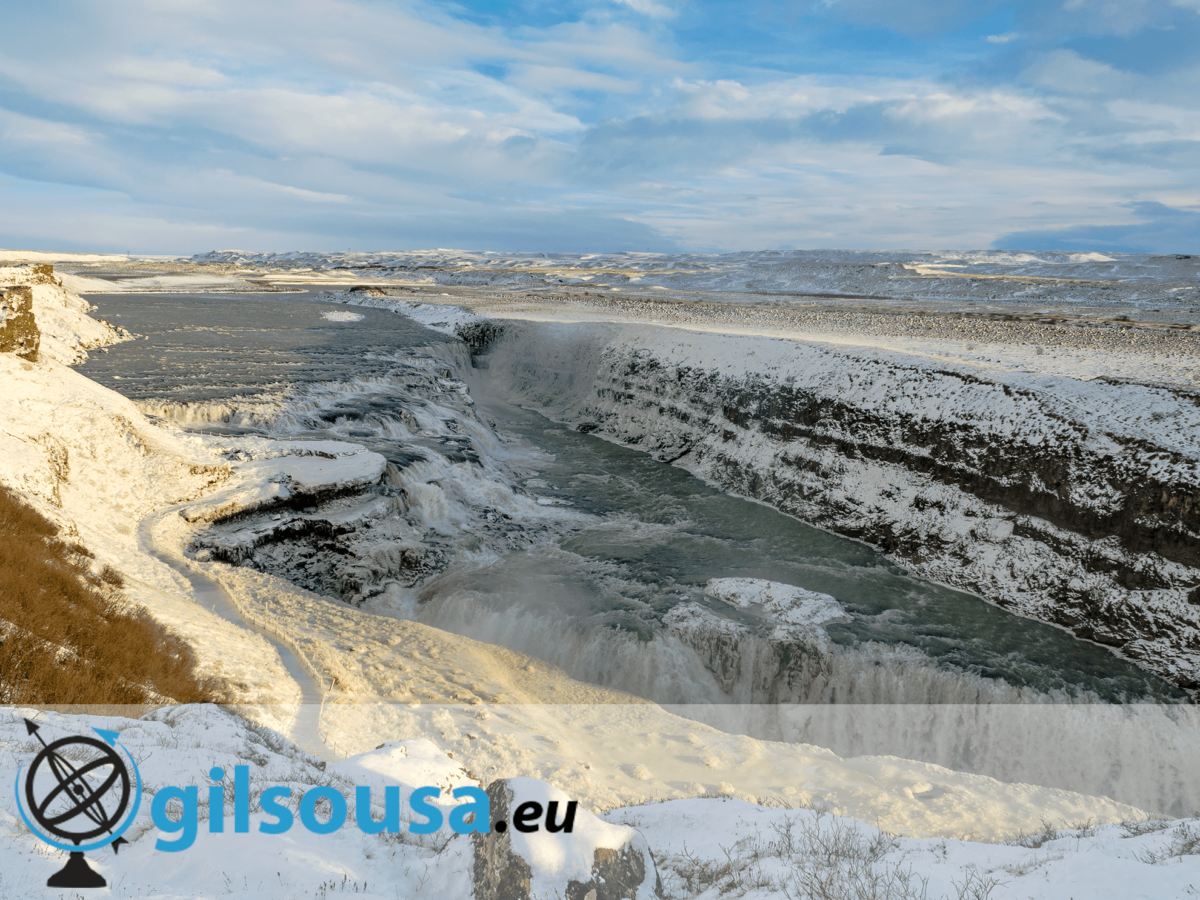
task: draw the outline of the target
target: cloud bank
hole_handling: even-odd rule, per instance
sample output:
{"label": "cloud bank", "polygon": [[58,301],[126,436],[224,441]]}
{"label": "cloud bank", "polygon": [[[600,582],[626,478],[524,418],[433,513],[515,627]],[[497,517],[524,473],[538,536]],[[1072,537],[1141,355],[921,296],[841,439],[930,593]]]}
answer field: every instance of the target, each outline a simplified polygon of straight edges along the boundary
{"label": "cloud bank", "polygon": [[117,0],[28,4],[6,15],[7,46],[0,63],[0,234],[4,244],[181,253],[228,245],[269,250],[458,246],[478,249],[633,250],[859,247],[1056,247],[1094,240],[1106,249],[1196,250],[1200,200],[1200,65],[1192,49],[1200,35],[1200,7],[1192,0],[1071,0],[1057,7],[1034,3],[853,0],[735,5],[676,0],[446,5],[358,0],[298,0],[285,8],[258,0],[204,0],[184,5]]}

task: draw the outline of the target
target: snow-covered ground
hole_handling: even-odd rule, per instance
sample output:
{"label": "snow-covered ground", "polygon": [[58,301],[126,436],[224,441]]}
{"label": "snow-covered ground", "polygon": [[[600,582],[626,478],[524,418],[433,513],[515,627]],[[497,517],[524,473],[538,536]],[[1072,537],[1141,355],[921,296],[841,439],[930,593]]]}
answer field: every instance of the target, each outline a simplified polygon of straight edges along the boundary
{"label": "snow-covered ground", "polygon": [[[404,802],[414,788],[432,785],[445,790],[486,783],[456,752],[452,758],[426,739],[393,740],[342,761],[324,764],[276,734],[213,706],[166,708],[137,718],[108,715],[69,715],[25,709],[0,709],[0,780],[11,785],[41,746],[26,730],[23,718],[33,716],[45,741],[91,733],[92,727],[114,731],[135,762],[148,795],[118,854],[105,847],[88,855],[92,866],[108,880],[109,888],[88,891],[88,896],[190,898],[234,895],[268,898],[326,897],[343,892],[363,897],[453,900],[475,896],[476,862],[472,838],[444,831],[421,837],[406,830],[412,814],[403,814],[400,834],[365,835],[353,825],[355,786],[370,786],[373,818],[381,820],[383,787],[397,785]],[[536,886],[560,891],[566,879],[587,872],[591,848],[629,839],[631,828],[646,842],[666,898],[705,900],[727,897],[949,898],[1192,897],[1200,883],[1200,859],[1195,855],[1200,821],[1143,820],[1105,826],[1085,819],[1036,823],[1009,843],[981,843],[953,838],[901,838],[865,822],[833,814],[818,802],[797,806],[775,796],[758,803],[726,797],[703,797],[610,808],[594,821],[582,810],[573,835],[533,834],[512,847],[528,863]],[[227,772],[248,765],[251,798],[248,833],[233,833],[234,791],[224,792],[225,833],[209,833],[210,804],[199,803],[195,843],[178,853],[156,849],[156,841],[178,839],[155,828],[145,807],[165,788],[196,786],[204,799],[215,765]],[[0,793],[0,897],[60,897],[44,880],[64,865],[66,854],[37,842],[20,818],[12,792]],[[270,786],[289,788],[293,813],[304,791],[329,786],[351,799],[350,822],[332,834],[314,834],[298,823],[283,835],[260,833],[259,797]],[[548,783],[518,780],[509,783],[519,800],[561,797]],[[936,781],[911,785],[915,803],[932,803],[944,788]],[[454,801],[443,792],[443,810]],[[638,900],[654,895],[641,889]]]}
{"label": "snow-covered ground", "polygon": [[[1200,874],[1193,864],[1194,823],[1092,828],[1096,823],[1144,820],[1146,815],[1126,804],[1048,787],[1011,783],[894,757],[841,758],[826,749],[730,734],[619,692],[579,682],[540,660],[392,616],[377,615],[304,590],[273,575],[188,557],[182,551],[197,527],[216,517],[334,491],[358,489],[384,472],[381,458],[354,445],[190,434],[146,416],[129,401],[81,376],[49,353],[35,363],[0,355],[0,481],[18,491],[126,577],[126,594],[195,645],[203,673],[223,678],[233,707],[256,726],[215,709],[165,710],[136,723],[39,713],[47,728],[76,733],[94,726],[120,731],[150,786],[200,784],[213,764],[253,763],[260,783],[309,785],[379,776],[409,786],[465,778],[484,786],[499,778],[533,777],[551,783],[614,823],[633,825],[649,842],[669,897],[802,895],[808,883],[928,883],[928,896],[1096,896],[1113,887],[1123,896],[1185,896]],[[323,838],[297,829],[284,836],[202,835],[182,857],[154,850],[154,834],[144,821],[127,835],[133,846],[97,859],[117,896],[200,896],[239,892],[262,896],[315,896],[349,890],[372,896],[465,897],[471,890],[472,848],[465,838],[443,842],[362,837],[351,829]],[[293,734],[304,689],[270,640],[201,605],[189,573],[220,582],[242,619],[268,627],[326,693],[319,715],[321,737],[335,756],[367,755],[320,767],[263,727]],[[35,897],[45,877],[59,865],[14,816],[10,794],[0,802],[0,892]],[[837,617],[836,603],[818,594],[791,595],[767,584],[714,583],[711,596],[812,629]],[[7,710],[0,722],[2,780],[34,749],[20,721],[29,711]],[[55,325],[63,359],[73,360],[91,337],[76,316],[74,334]],[[960,836],[992,841],[1021,833],[1031,834],[1021,846],[963,841]],[[1057,836],[1047,829],[1073,825],[1082,829]],[[62,309],[83,312],[66,293]],[[443,760],[422,738],[454,756]],[[453,324],[428,309],[429,322]]]}
{"label": "snow-covered ground", "polygon": [[1065,252],[1019,253],[1003,251],[943,252],[919,251],[765,251],[714,255],[634,253],[595,254],[501,253],[442,249],[401,252],[313,252],[261,253],[222,249],[181,260],[0,250],[0,262],[51,262],[69,270],[72,288],[79,291],[229,292],[365,286],[386,287],[434,296],[446,289],[461,297],[465,289],[512,294],[527,291],[543,297],[584,293],[655,297],[707,295],[735,304],[754,301],[809,302],[822,298],[843,306],[855,300],[878,305],[948,304],[959,309],[1128,309],[1150,314],[1191,314],[1196,312],[1200,256]]}

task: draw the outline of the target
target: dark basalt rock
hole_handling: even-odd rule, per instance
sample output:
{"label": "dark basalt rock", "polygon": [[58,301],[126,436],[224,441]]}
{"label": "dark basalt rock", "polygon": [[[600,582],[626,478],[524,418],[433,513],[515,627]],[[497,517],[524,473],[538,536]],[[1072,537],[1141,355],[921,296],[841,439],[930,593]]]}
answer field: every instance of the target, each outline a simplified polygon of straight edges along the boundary
{"label": "dark basalt rock", "polygon": [[[473,874],[475,900],[529,900],[532,871],[529,863],[513,851],[510,833],[476,833],[471,836],[474,853]],[[506,817],[513,804],[513,797],[506,780],[492,782],[487,791],[493,818]]]}
{"label": "dark basalt rock", "polygon": [[468,345],[473,361],[476,356],[485,352],[505,333],[505,327],[501,324],[485,321],[463,324],[456,327],[454,332]]}

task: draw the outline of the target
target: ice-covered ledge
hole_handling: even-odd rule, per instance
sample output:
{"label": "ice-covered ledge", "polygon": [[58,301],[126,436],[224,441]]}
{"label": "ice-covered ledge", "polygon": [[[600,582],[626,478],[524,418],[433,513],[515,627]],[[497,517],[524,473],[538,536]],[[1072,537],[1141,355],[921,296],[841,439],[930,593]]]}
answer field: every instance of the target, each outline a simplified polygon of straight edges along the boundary
{"label": "ice-covered ledge", "polygon": [[188,506],[180,513],[189,523],[210,523],[239,514],[285,506],[312,505],[335,496],[363,489],[379,481],[387,465],[386,458],[357,444],[335,441],[276,441],[252,437],[231,439],[201,436],[205,445],[219,457],[228,461],[232,471],[230,482],[221,489]]}

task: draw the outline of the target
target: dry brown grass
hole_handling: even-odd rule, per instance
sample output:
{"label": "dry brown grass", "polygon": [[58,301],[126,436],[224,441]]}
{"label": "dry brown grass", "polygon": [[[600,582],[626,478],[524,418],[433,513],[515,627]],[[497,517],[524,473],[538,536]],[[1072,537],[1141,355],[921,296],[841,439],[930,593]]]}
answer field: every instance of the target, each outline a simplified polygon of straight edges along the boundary
{"label": "dry brown grass", "polygon": [[143,612],[128,605],[117,592],[124,582],[119,573],[106,566],[95,576],[88,567],[84,547],[58,540],[56,527],[5,489],[0,487],[0,704],[151,704],[213,701],[216,693],[214,686],[195,677],[195,660],[190,647]]}

